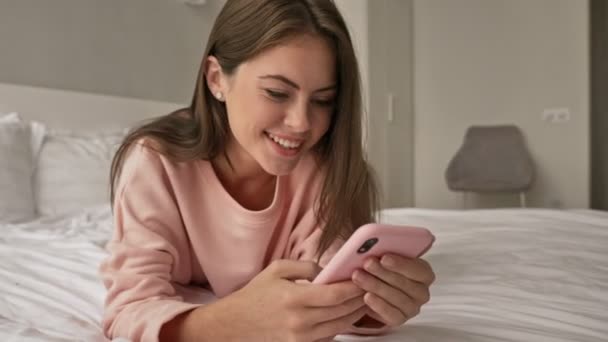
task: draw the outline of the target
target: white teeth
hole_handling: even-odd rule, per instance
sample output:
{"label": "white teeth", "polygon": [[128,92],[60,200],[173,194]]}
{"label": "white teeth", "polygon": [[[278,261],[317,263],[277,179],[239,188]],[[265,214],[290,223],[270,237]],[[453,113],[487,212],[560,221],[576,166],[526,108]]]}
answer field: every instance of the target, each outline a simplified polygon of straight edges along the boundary
{"label": "white teeth", "polygon": [[271,134],[272,133],[267,133],[270,138],[274,141],[280,145],[285,148],[293,149],[298,148],[301,144],[301,142],[297,142],[291,141],[277,137]]}

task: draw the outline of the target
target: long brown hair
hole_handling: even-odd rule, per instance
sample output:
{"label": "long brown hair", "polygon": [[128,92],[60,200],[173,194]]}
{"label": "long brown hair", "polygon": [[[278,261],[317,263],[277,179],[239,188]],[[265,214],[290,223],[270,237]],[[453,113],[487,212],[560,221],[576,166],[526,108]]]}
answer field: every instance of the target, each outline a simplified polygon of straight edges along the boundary
{"label": "long brown hair", "polygon": [[232,75],[238,66],[266,49],[276,46],[301,33],[315,34],[327,40],[334,49],[336,57],[338,88],[335,110],[328,131],[317,144],[314,149],[326,175],[318,201],[315,207],[317,222],[324,227],[317,253],[321,256],[336,238],[348,238],[359,225],[373,221],[378,207],[377,189],[372,172],[364,158],[362,140],[362,108],[359,70],[351,39],[344,21],[332,0],[228,0],[214,23],[201,64],[192,101],[190,106],[156,119],[130,132],[118,150],[113,160],[111,170],[111,197],[113,201],[123,162],[129,147],[141,138],[151,138],[162,153],[179,161],[199,159],[211,160],[223,152],[229,136],[229,127],[225,106],[211,94],[205,79],[205,61],[208,56],[215,56],[225,74]]}

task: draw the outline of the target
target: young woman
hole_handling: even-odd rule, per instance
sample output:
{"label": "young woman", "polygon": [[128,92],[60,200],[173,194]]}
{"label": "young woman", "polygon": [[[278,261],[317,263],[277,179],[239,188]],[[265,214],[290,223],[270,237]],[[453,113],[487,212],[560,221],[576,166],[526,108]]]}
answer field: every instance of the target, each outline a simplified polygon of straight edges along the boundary
{"label": "young woman", "polygon": [[[100,267],[108,291],[103,326],[107,337],[126,337],[136,341],[325,341],[341,333],[380,333],[415,316],[429,297],[429,287],[435,277],[430,266],[422,259],[410,260],[393,255],[368,260],[365,269],[355,273],[352,280],[328,285],[314,285],[310,282],[349,235],[359,226],[372,220],[377,209],[376,188],[362,151],[361,100],[358,67],[347,28],[332,0],[228,0],[215,22],[202,62],[191,106],[165,116],[132,131],[118,151],[112,167],[112,195],[116,230],[108,247],[110,254]],[[196,297],[197,288],[210,290],[220,299],[204,306]]]}

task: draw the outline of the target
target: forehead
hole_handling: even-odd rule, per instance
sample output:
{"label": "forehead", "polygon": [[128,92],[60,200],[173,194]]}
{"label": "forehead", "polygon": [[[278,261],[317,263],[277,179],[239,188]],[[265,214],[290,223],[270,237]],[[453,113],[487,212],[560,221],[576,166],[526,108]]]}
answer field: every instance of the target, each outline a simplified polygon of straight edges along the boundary
{"label": "forehead", "polygon": [[300,35],[272,48],[266,50],[240,65],[237,71],[236,77],[256,78],[266,75],[281,75],[295,82],[304,90],[313,90],[335,84],[335,67],[336,59],[334,51],[327,41],[319,36],[305,35]]}

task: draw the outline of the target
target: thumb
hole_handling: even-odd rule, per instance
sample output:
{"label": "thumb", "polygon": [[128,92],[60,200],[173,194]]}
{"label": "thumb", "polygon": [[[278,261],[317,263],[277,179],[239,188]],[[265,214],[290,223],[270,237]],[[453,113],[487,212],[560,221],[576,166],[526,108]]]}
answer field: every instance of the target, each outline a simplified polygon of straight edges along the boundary
{"label": "thumb", "polygon": [[276,260],[267,268],[268,272],[276,277],[289,280],[296,280],[305,279],[312,281],[321,270],[321,267],[317,264],[311,261],[282,260]]}

